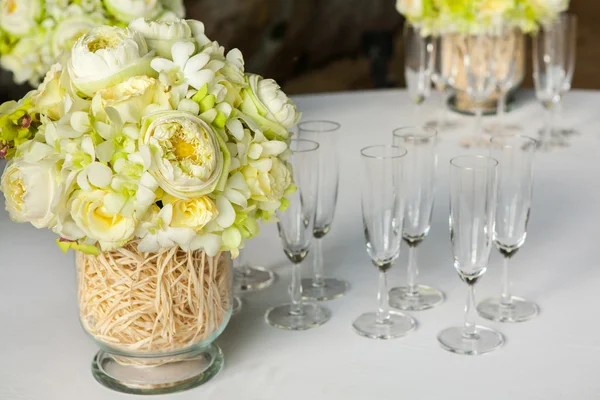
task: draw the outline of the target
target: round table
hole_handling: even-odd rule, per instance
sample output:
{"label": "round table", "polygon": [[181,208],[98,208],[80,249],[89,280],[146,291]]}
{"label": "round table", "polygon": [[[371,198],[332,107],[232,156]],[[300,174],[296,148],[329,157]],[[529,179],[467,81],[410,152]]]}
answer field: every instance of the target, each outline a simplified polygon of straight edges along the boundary
{"label": "round table", "polygon": [[[472,119],[452,114],[462,127],[440,135],[439,182],[431,232],[420,250],[421,282],[443,289],[447,301],[432,310],[411,313],[418,321],[418,329],[402,339],[383,341],[365,339],[352,331],[351,322],[362,312],[376,309],[377,272],[366,255],[361,223],[359,174],[361,166],[359,150],[367,145],[390,142],[392,128],[410,124],[414,109],[405,91],[393,90],[294,97],[305,119],[329,119],[342,123],[340,197],[332,232],[323,240],[327,274],[347,279],[352,287],[345,297],[324,304],[333,312],[330,322],[319,328],[298,333],[271,328],[263,319],[266,308],[286,301],[290,270],[273,225],[264,226],[261,236],[248,243],[248,260],[275,269],[279,278],[275,285],[265,291],[244,296],[244,310],[234,317],[218,342],[225,354],[225,366],[221,374],[204,386],[176,395],[153,398],[238,400],[289,399],[461,399],[591,399],[600,397],[600,323],[598,317],[600,290],[600,115],[595,106],[600,100],[600,92],[574,91],[566,97],[561,123],[576,128],[580,135],[570,137],[571,147],[537,156],[534,198],[527,242],[511,262],[514,293],[538,302],[542,313],[532,321],[511,325],[478,321],[501,331],[507,339],[504,348],[484,356],[462,356],[443,351],[435,338],[441,329],[462,323],[466,289],[453,268],[448,229],[448,161],[452,156],[468,153],[487,153],[486,149],[463,149],[457,144],[462,135],[471,133]],[[73,254],[62,255],[51,232],[11,222],[3,209],[0,221],[0,400],[108,400],[128,397],[100,386],[91,375],[90,365],[97,348],[79,326]],[[522,124],[525,134],[536,135],[543,120],[543,111],[530,92],[522,92],[521,107],[508,115],[509,120]],[[494,250],[488,271],[475,288],[478,299],[500,293],[501,256]],[[389,274],[391,285],[404,281],[407,249]],[[438,99],[429,100],[425,114],[431,116]],[[310,260],[306,261],[303,273],[310,274]]]}

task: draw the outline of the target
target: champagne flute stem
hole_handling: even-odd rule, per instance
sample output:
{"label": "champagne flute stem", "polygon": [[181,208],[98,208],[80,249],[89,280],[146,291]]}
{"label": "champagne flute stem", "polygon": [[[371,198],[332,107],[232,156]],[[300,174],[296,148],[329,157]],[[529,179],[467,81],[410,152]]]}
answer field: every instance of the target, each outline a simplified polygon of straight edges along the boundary
{"label": "champagne flute stem", "polygon": [[407,295],[417,295],[417,283],[418,275],[417,252],[417,247],[413,245],[409,245],[409,255],[407,275]]}
{"label": "champagne flute stem", "polygon": [[506,99],[507,95],[506,92],[502,91],[498,99],[497,110],[497,115],[499,124],[503,124],[506,112],[505,113],[506,105]]}
{"label": "champagne flute stem", "polygon": [[512,297],[510,293],[510,282],[508,269],[509,267],[509,257],[504,257],[503,264],[503,285],[501,297],[501,304],[508,307],[512,305]]}
{"label": "champagne flute stem", "polygon": [[390,318],[389,311],[389,306],[387,284],[387,276],[384,271],[380,270],[379,277],[379,286],[377,298],[378,302],[377,319],[377,323],[383,324],[387,322]]}
{"label": "champagne flute stem", "polygon": [[290,293],[291,297],[292,305],[291,313],[294,315],[302,315],[302,299],[301,276],[301,263],[294,263],[293,266],[292,277],[290,289]]}
{"label": "champagne flute stem", "polygon": [[440,117],[438,125],[438,129],[442,129],[445,125],[447,116],[447,104],[449,97],[449,90],[445,89],[441,91],[441,110]]}
{"label": "champagne flute stem", "polygon": [[422,101],[417,101],[419,102],[415,102],[414,112],[415,120],[415,126],[419,126],[423,125],[422,108]]}
{"label": "champagne flute stem", "polygon": [[463,334],[464,338],[473,338],[477,336],[476,325],[474,322],[474,312],[475,308],[474,289],[474,285],[471,283],[469,283],[466,303],[465,310],[465,316]]}
{"label": "champagne flute stem", "polygon": [[475,110],[475,111],[474,134],[475,138],[479,138],[482,133],[481,127],[482,125],[482,120],[483,112],[482,105],[478,102],[477,102]]}
{"label": "champagne flute stem", "polygon": [[552,136],[552,134],[554,127],[555,112],[556,108],[554,104],[551,105],[547,107],[546,108],[546,118],[544,130],[544,139],[546,140],[550,140]]}
{"label": "champagne flute stem", "polygon": [[313,286],[317,286],[322,287],[325,285],[324,272],[323,262],[322,243],[322,238],[314,240],[315,245],[315,249],[313,259],[313,263],[314,277]]}

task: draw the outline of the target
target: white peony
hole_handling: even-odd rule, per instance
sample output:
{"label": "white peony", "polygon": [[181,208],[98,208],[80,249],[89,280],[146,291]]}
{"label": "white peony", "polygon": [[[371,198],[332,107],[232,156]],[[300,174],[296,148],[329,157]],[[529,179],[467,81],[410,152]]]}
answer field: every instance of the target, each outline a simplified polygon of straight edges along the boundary
{"label": "white peony", "polygon": [[0,27],[7,32],[15,36],[21,37],[26,35],[33,30],[37,28],[37,19],[39,19],[43,10],[41,0],[0,0]]}
{"label": "white peony", "polygon": [[155,50],[157,55],[164,58],[171,58],[171,48],[176,41],[195,43],[195,38],[193,37],[191,28],[185,20],[148,21],[142,18],[133,21],[129,24],[129,28],[138,31],[145,39],[150,49]]}
{"label": "white peony", "polygon": [[137,18],[155,19],[163,12],[162,3],[158,0],[104,0],[104,4],[109,12],[122,22],[127,23]]}
{"label": "white peony", "polygon": [[139,32],[125,28],[102,26],[93,29],[79,39],[71,51],[71,58],[68,64],[70,78],[75,88],[86,96],[91,96],[100,89],[109,87],[122,82],[133,76],[140,75],[157,76],[150,66],[152,56],[144,39]]}
{"label": "white peony", "polygon": [[152,157],[152,165],[149,171],[156,179],[162,189],[167,193],[180,199],[193,199],[212,192],[225,179],[221,178],[228,173],[229,157],[226,147],[217,136],[210,126],[196,116],[186,112],[178,111],[165,111],[152,114],[144,119],[140,135],[140,145],[149,146]]}
{"label": "white peony", "polygon": [[269,139],[274,135],[281,138],[287,138],[289,134],[288,130],[297,123],[301,115],[297,110],[295,105],[281,89],[279,85],[272,79],[263,79],[260,75],[248,74],[247,77],[248,83],[248,87],[242,91],[242,96],[244,100],[241,106],[241,111],[253,118],[265,130],[265,134]]}
{"label": "white peony", "polygon": [[91,191],[79,191],[73,195],[73,200],[71,204],[70,211],[72,217],[77,226],[89,240],[97,241],[101,244],[102,249],[106,251],[118,248],[134,237],[133,236],[136,228],[136,222],[134,218],[126,217],[120,214],[108,211],[105,206],[105,198],[112,192],[103,190],[95,190]]}
{"label": "white peony", "polygon": [[6,199],[6,208],[12,220],[19,222],[29,222],[37,228],[50,228],[56,223],[56,216],[51,210],[52,203],[57,192],[60,182],[60,170],[55,162],[45,161],[27,162],[21,158],[16,158],[7,165],[2,176],[1,187]]}

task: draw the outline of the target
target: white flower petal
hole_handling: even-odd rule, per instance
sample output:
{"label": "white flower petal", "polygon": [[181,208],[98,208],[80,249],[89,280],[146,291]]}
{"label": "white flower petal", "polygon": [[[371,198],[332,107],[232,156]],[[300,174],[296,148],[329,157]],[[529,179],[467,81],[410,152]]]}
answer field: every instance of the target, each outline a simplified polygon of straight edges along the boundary
{"label": "white flower petal", "polygon": [[190,228],[169,228],[169,238],[177,244],[181,246],[188,246],[194,237],[196,232]]}
{"label": "white flower petal", "polygon": [[232,203],[241,206],[242,208],[246,208],[247,206],[247,200],[245,196],[244,198],[244,195],[238,191],[231,189],[226,189],[224,192],[225,197]]}
{"label": "white flower petal", "polygon": [[237,119],[231,119],[226,122],[226,126],[229,131],[234,138],[238,141],[242,140],[244,136],[244,130],[241,122]]}
{"label": "white flower petal", "polygon": [[88,179],[91,184],[99,188],[104,188],[109,186],[111,182],[113,174],[111,168],[99,162],[95,162],[86,167]]}
{"label": "white flower petal", "polygon": [[111,192],[104,197],[104,206],[109,213],[116,214],[120,212],[124,206],[127,201],[126,197],[120,194],[113,192]]}
{"label": "white flower petal", "polygon": [[252,143],[249,148],[248,151],[248,157],[251,159],[256,160],[261,156],[262,152],[263,149],[261,145],[256,143]]}
{"label": "white flower petal", "polygon": [[138,250],[142,252],[155,252],[159,250],[160,250],[160,246],[158,242],[157,237],[154,235],[148,234],[139,242],[138,246]]}
{"label": "white flower petal", "polygon": [[185,75],[190,85],[196,89],[200,89],[203,85],[209,83],[214,79],[215,75],[214,71],[208,70],[203,70],[195,72]]}
{"label": "white flower petal", "polygon": [[89,116],[86,112],[80,111],[76,111],[71,115],[70,122],[71,125],[74,130],[80,133],[84,133],[90,130],[90,121]]}
{"label": "white flower petal", "polygon": [[86,172],[87,171],[83,170],[77,174],[77,183],[79,187],[83,190],[88,192],[92,190],[92,188],[88,181]]}
{"label": "white flower petal", "polygon": [[104,162],[109,162],[111,159],[115,151],[115,149],[114,145],[112,141],[107,141],[100,143],[96,148],[96,155],[99,161]]}
{"label": "white flower petal", "polygon": [[268,172],[272,167],[272,160],[268,158],[264,158],[266,159],[262,159],[255,161],[251,161],[250,164],[253,167],[263,172]]}
{"label": "white flower petal", "polygon": [[198,71],[205,67],[210,60],[210,55],[204,53],[200,53],[195,55],[188,60],[183,69],[185,74]]}
{"label": "white flower petal", "polygon": [[234,209],[231,203],[226,197],[221,195],[217,197],[216,202],[216,206],[219,213],[218,217],[216,218],[216,222],[223,228],[227,228],[232,225],[235,221],[236,214]]}
{"label": "white flower petal", "polygon": [[195,47],[193,43],[187,42],[175,42],[172,47],[172,52],[173,62],[182,69],[183,69],[186,63],[189,58],[195,51]]}
{"label": "white flower petal", "polygon": [[166,204],[160,211],[157,218],[162,219],[168,226],[171,222],[173,213],[173,208],[172,204]]}
{"label": "white flower petal", "polygon": [[173,61],[163,58],[154,58],[151,62],[151,66],[156,72],[169,71],[177,66],[176,65]]}
{"label": "white flower petal", "polygon": [[203,249],[207,254],[208,256],[213,257],[217,254],[221,247],[221,236],[214,234],[205,234],[200,236],[196,236],[192,241],[190,248],[192,250],[199,250]]}
{"label": "white flower petal", "polygon": [[218,60],[212,60],[207,64],[207,68],[213,71],[214,72],[216,72],[223,68],[225,65],[226,64],[222,61]]}
{"label": "white flower petal", "polygon": [[288,147],[285,142],[272,140],[267,142],[261,143],[263,149],[262,154],[263,157],[277,156],[285,151]]}
{"label": "white flower petal", "polygon": [[195,101],[188,99],[185,99],[181,100],[178,106],[178,111],[184,111],[192,113],[190,114],[198,115],[200,111],[200,106]]}

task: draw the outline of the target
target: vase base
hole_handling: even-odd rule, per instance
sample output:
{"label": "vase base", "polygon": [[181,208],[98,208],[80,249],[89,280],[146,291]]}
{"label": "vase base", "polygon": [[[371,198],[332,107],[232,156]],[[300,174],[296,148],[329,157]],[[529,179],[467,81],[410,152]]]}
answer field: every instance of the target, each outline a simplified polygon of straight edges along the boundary
{"label": "vase base", "polygon": [[212,344],[196,351],[178,357],[172,361],[157,365],[148,365],[149,361],[158,362],[154,359],[135,358],[119,359],[120,363],[109,353],[100,350],[96,355],[92,363],[92,372],[95,379],[104,386],[116,391],[132,394],[167,394],[187,390],[198,386],[208,381],[218,374],[222,368],[224,361],[222,351],[218,346]]}

